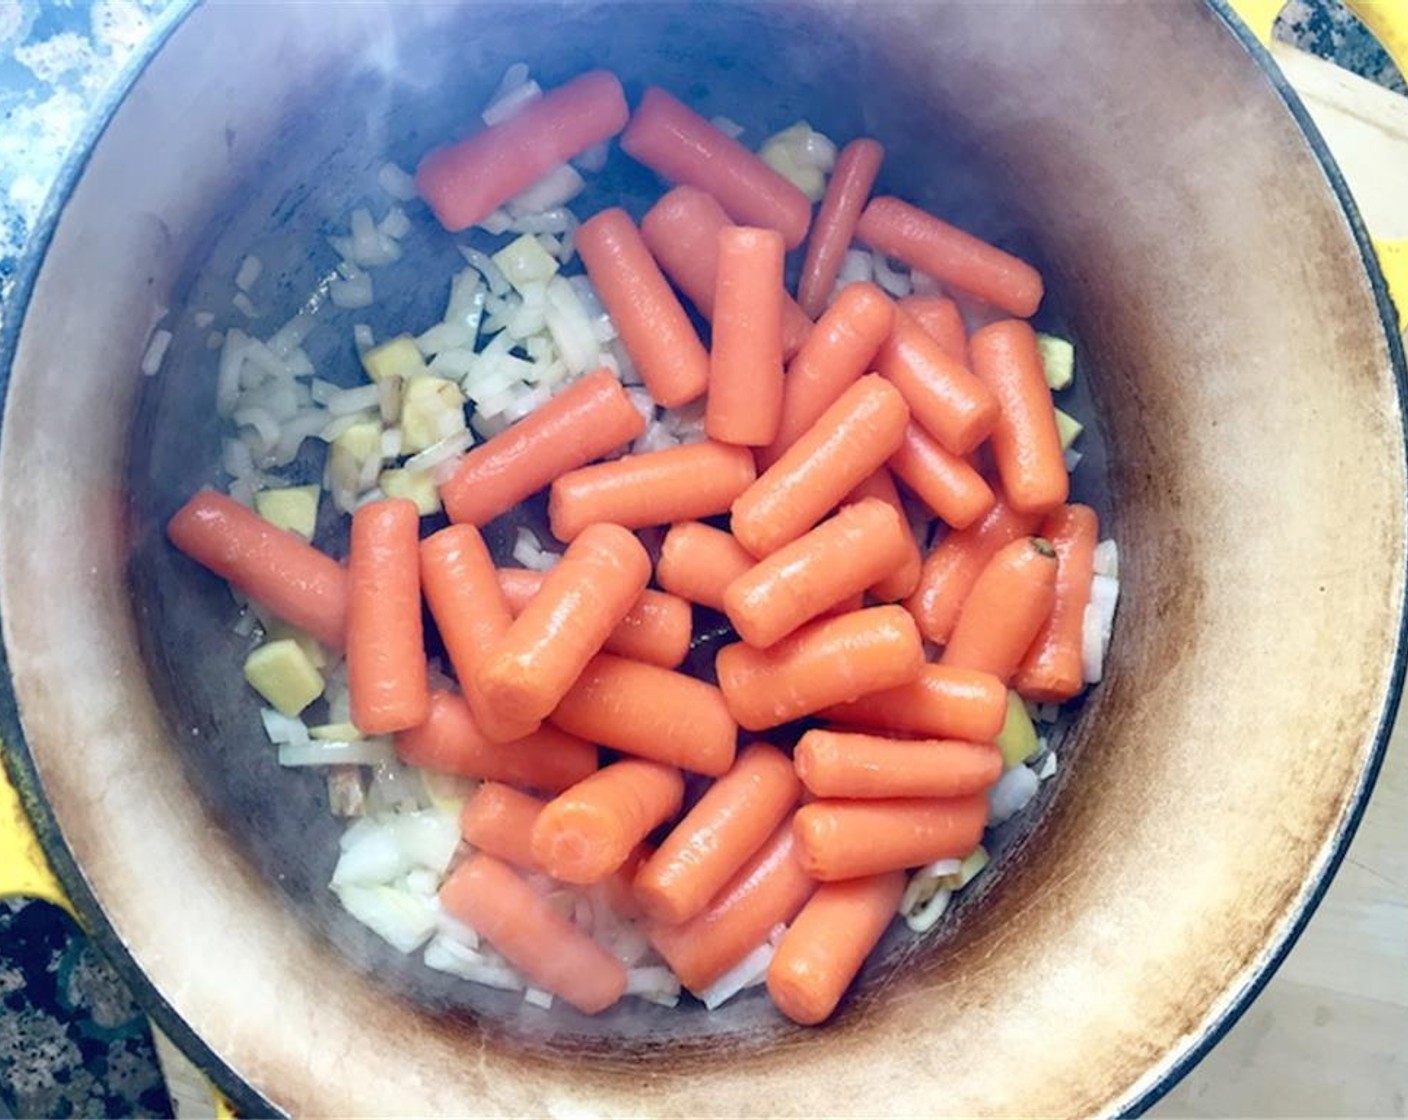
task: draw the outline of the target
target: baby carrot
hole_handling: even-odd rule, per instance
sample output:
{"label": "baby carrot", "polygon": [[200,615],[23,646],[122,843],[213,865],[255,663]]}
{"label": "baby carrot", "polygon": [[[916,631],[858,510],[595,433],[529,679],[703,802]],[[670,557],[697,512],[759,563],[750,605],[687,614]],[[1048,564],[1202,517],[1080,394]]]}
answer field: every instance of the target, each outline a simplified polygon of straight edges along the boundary
{"label": "baby carrot", "polygon": [[753,483],[756,473],[753,456],[749,449],[708,441],[642,454],[635,454],[571,471],[554,480],[550,491],[549,514],[552,532],[559,540],[570,541],[590,524],[606,521],[632,529],[722,514]]}
{"label": "baby carrot", "polygon": [[501,783],[489,781],[480,785],[463,804],[459,819],[461,834],[470,845],[516,867],[530,871],[540,870],[531,850],[531,835],[534,823],[546,802]]}
{"label": "baby carrot", "polygon": [[993,674],[1005,684],[1010,681],[1052,610],[1056,594],[1057,556],[1047,540],[1024,536],[1000,549],[983,569],[966,600],[939,663],[943,665],[982,670]]}
{"label": "baby carrot", "polygon": [[802,1025],[815,1025],[828,1018],[893,919],[907,884],[904,873],[896,871],[855,880],[822,884],[780,939],[767,976],[767,987],[773,1003],[785,1016]]}
{"label": "baby carrot", "polygon": [[874,367],[898,388],[908,404],[914,421],[953,455],[962,456],[972,451],[990,434],[998,418],[998,402],[994,394],[959,361],[952,358],[909,314],[898,308],[889,337],[876,355]]}
{"label": "baby carrot", "polygon": [[1098,532],[1098,520],[1093,510],[1083,505],[1061,506],[1046,517],[1041,535],[1052,543],[1058,558],[1055,598],[1051,613],[1034,640],[1012,682],[1013,688],[1023,697],[1040,702],[1060,702],[1071,698],[1083,687],[1082,634],[1085,609],[1090,597]]}
{"label": "baby carrot", "polygon": [[767,743],[754,743],[743,751],[730,771],[712,784],[700,800],[673,829],[654,855],[641,866],[634,881],[634,891],[645,913],[654,920],[669,924],[683,923],[702,911],[730,878],[766,841],[795,805],[801,792],[799,783],[789,758]]}
{"label": "baby carrot", "polygon": [[822,313],[835,285],[845,253],[853,238],[859,216],[869,196],[884,156],[884,148],[874,139],[860,138],[849,143],[840,153],[828,184],[810,236],[799,285],[799,303],[805,313],[814,319]]}
{"label": "baby carrot", "polygon": [[550,718],[563,730],[628,754],[639,756],[711,776],[723,775],[733,763],[738,729],[717,687],[684,674],[602,653],[592,660]]}
{"label": "baby carrot", "polygon": [[784,249],[781,235],[774,230],[730,226],[719,232],[712,340],[705,431],[712,440],[748,446],[765,446],[776,437],[782,409],[783,381],[781,334]]}
{"label": "baby carrot", "polygon": [[816,888],[814,882],[801,868],[791,821],[784,821],[758,851],[728,881],[705,910],[682,924],[648,923],[645,933],[685,987],[697,993],[707,988],[754,949],[763,944],[777,924],[789,922]]}
{"label": "baby carrot", "polygon": [[915,618],[924,637],[939,644],[947,642],[965,600],[982,569],[998,550],[1013,540],[1033,533],[1040,523],[1039,515],[1018,513],[1000,496],[984,516],[962,530],[948,533],[925,558],[918,587],[905,604]]}
{"label": "baby carrot", "polygon": [[620,83],[612,73],[593,70],[548,92],[506,121],[484,129],[462,141],[435,149],[423,158],[416,172],[416,187],[440,221],[449,231],[456,232],[484,220],[493,210],[572,157],[619,132],[627,123],[629,112]]}
{"label": "baby carrot", "polygon": [[439,488],[442,499],[451,520],[482,526],[565,473],[580,467],[637,438],[645,429],[645,420],[626,395],[618,380],[607,369],[598,369],[574,382],[533,412],[494,437],[468,451],[451,478]]}
{"label": "baby carrot", "polygon": [[933,739],[953,738],[982,742],[992,742],[1003,727],[1007,704],[1007,690],[1001,681],[987,672],[926,664],[916,680],[897,687],[869,694],[855,701],[826,708],[820,715],[836,723],[893,732],[918,734]]}
{"label": "baby carrot", "polygon": [[889,460],[890,469],[939,517],[956,530],[965,528],[984,515],[993,505],[995,496],[990,486],[966,460],[946,450],[916,424],[911,422],[902,436],[901,445]]}
{"label": "baby carrot", "polygon": [[[605,651],[668,668],[675,668],[686,658],[692,637],[692,614],[689,603],[679,596],[647,588],[642,592],[624,618],[609,634],[603,647]],[[498,570],[497,578],[510,612],[516,616],[540,590],[544,579],[544,572],[511,568]]]}
{"label": "baby carrot", "polygon": [[649,555],[633,534],[619,525],[601,523],[588,526],[569,546],[559,563],[546,573],[541,589],[526,605],[495,648],[484,656],[473,679],[487,706],[503,718],[528,722],[545,719],[635,603],[652,574]]}
{"label": "baby carrot", "polygon": [[939,295],[910,295],[899,300],[899,308],[904,311],[927,332],[948,356],[966,366],[968,362],[968,337],[962,314],[954,300]]}
{"label": "baby carrot", "polygon": [[898,391],[882,378],[868,374],[851,385],[786,452],[732,503],[732,532],[741,544],[756,556],[764,557],[805,533],[826,515],[850,491],[900,449],[908,419],[908,409]]}
{"label": "baby carrot", "polygon": [[800,438],[847,388],[865,373],[891,330],[895,306],[876,285],[867,283],[849,284],[818,321],[789,366],[784,383],[782,414],[776,438],[758,454],[760,466],[769,466]]}
{"label": "baby carrot", "polygon": [[[679,186],[666,193],[646,214],[641,223],[641,234],[660,267],[704,319],[712,321],[718,256],[718,231],[733,225],[721,206],[712,196],[694,187]],[[784,358],[790,358],[799,349],[813,325],[785,289],[782,293],[782,348]]]}
{"label": "baby carrot", "polygon": [[625,759],[603,768],[557,796],[539,812],[531,830],[532,857],[550,875],[563,883],[586,884],[600,881],[620,867],[646,835],[678,812],[683,799],[684,781],[678,769],[641,759]]}
{"label": "baby carrot", "polygon": [[900,741],[867,734],[817,730],[805,732],[794,751],[796,772],[812,795],[821,798],[954,797],[984,791],[1001,776],[1003,756],[994,744],[951,740]]}
{"label": "baby carrot", "polygon": [[348,579],[342,566],[289,531],[277,528],[247,507],[214,490],[201,490],[191,497],[166,525],[169,539],[177,548],[285,621],[338,651],[345,643]]}
{"label": "baby carrot", "polygon": [[421,725],[395,735],[396,754],[403,762],[432,771],[501,782],[555,793],[570,787],[596,770],[599,756],[595,746],[548,724],[525,737],[505,744],[491,740],[479,729],[465,700],[457,694],[437,690],[431,692],[429,715]]}
{"label": "baby carrot", "polygon": [[906,798],[816,801],[802,807],[793,817],[802,867],[815,879],[823,882],[849,879],[920,866],[942,859],[961,857],[971,852],[980,840],[988,817],[988,800],[983,792],[955,798]]}
{"label": "baby carrot", "polygon": [[1025,321],[1005,320],[982,327],[974,334],[969,346],[975,374],[993,390],[1001,406],[1001,415],[992,433],[993,455],[1004,490],[1013,509],[1042,515],[1067,500],[1069,484],[1050,391],[1046,383],[1035,333]]}
{"label": "baby carrot", "polygon": [[861,215],[855,232],[858,239],[880,252],[900,260],[938,280],[968,292],[1014,315],[1029,316],[1035,312],[1044,293],[1041,275],[1029,264],[895,197],[872,198]]}
{"label": "baby carrot", "polygon": [[892,574],[876,582],[869,590],[877,598],[885,602],[895,602],[910,596],[918,584],[922,567],[921,548],[909,526],[906,513],[891,474],[887,468],[881,467],[856,487],[847,498],[846,502],[858,502],[868,499],[876,499],[884,502],[895,510],[905,528],[906,541],[905,558]]}
{"label": "baby carrot", "polygon": [[741,638],[755,647],[768,647],[805,623],[898,570],[913,550],[913,539],[904,520],[892,507],[878,499],[866,499],[855,504],[843,506],[837,514],[770,555],[730,583],[724,594],[725,610]]}
{"label": "baby carrot", "polygon": [[673,525],[665,535],[656,569],[656,577],[661,587],[685,599],[719,611],[724,610],[724,592],[729,583],[752,567],[757,561],[730,533],[699,522],[689,521]]}
{"label": "baby carrot", "polygon": [[576,246],[599,297],[617,327],[621,339],[654,399],[663,407],[674,408],[701,396],[708,386],[709,358],[685,311],[626,212],[617,208],[597,213],[581,225],[576,234]]}
{"label": "baby carrot", "polygon": [[536,986],[550,992],[586,1014],[596,1014],[618,1001],[626,990],[626,973],[620,961],[568,920],[506,864],[490,855],[473,854],[453,871],[439,891],[439,900],[446,913],[473,928]]}
{"label": "baby carrot", "polygon": [[742,224],[776,229],[782,234],[789,250],[801,245],[811,219],[811,204],[801,190],[764,163],[761,159],[660,88],[647,88],[620,140],[622,150],[673,183],[683,183],[702,189],[717,199],[731,218]]}
{"label": "baby carrot", "polygon": [[716,660],[717,675],[731,714],[747,730],[762,730],[877,691],[914,681],[924,664],[922,642],[910,616],[899,606],[880,606],[813,622],[764,651],[740,642],[721,649]]}
{"label": "baby carrot", "polygon": [[383,499],[359,507],[352,516],[348,574],[347,669],[352,721],[364,734],[375,735],[403,730],[421,724],[429,714],[429,693],[422,624],[418,545],[420,514],[414,503],[405,499]]}

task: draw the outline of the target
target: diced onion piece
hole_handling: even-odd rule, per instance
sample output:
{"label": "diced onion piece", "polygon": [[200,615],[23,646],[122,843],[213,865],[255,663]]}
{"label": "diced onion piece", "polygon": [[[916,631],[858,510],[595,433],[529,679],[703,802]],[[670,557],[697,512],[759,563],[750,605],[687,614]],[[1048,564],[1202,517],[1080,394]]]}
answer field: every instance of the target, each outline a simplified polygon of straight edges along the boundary
{"label": "diced onion piece", "polygon": [[481,117],[486,126],[492,126],[502,123],[515,115],[542,96],[542,90],[538,83],[530,79],[512,88],[500,96],[482,112]]}
{"label": "diced onion piece", "polygon": [[386,194],[399,201],[409,201],[415,199],[417,195],[414,179],[410,174],[393,162],[387,161],[378,169],[377,180],[379,185]]}
{"label": "diced onion piece", "polygon": [[553,1001],[553,995],[543,990],[529,987],[524,990],[524,1003],[546,1010],[551,1008]]}
{"label": "diced onion piece", "polygon": [[358,309],[369,306],[374,302],[374,295],[371,274],[358,270],[349,278],[342,280],[334,280],[329,283],[329,296],[335,306],[347,310]]}
{"label": "diced onion piece", "polygon": [[434,934],[436,927],[436,912],[425,898],[388,886],[346,886],[337,890],[339,900],[345,909],[362,924],[367,926],[402,953],[414,952]]}
{"label": "diced onion piece", "polygon": [[555,276],[548,282],[547,294],[546,324],[559,353],[568,371],[574,376],[588,372],[600,363],[600,353],[595,332],[585,309],[572,284],[560,276]]}
{"label": "diced onion piece", "polygon": [[679,980],[671,970],[665,966],[655,965],[628,969],[626,974],[627,980],[625,994],[635,996],[646,1001],[669,1007],[677,1006],[681,993],[681,986]]}
{"label": "diced onion piece", "polygon": [[287,767],[318,766],[348,764],[371,765],[394,760],[395,755],[390,738],[381,737],[354,741],[313,741],[307,744],[297,745],[290,744],[279,747],[279,765]]}
{"label": "diced onion piece", "polygon": [[903,915],[908,928],[915,933],[923,933],[933,928],[945,913],[951,900],[952,893],[949,889],[939,888],[929,895],[925,901]]}
{"label": "diced onion piece", "polygon": [[551,170],[517,195],[507,201],[505,207],[511,216],[517,217],[544,212],[562,206],[581,192],[585,185],[583,178],[570,163],[564,163]]}
{"label": "diced onion piece", "polygon": [[173,337],[172,332],[165,329],[159,329],[153,334],[141,362],[141,371],[146,377],[155,376],[160,368]]}
{"label": "diced onion piece", "polygon": [[427,967],[494,988],[511,991],[521,990],[526,986],[518,973],[504,963],[442,935],[436,935],[428,944],[422,958]]}
{"label": "diced onion piece", "polygon": [[380,234],[398,241],[408,235],[412,228],[410,220],[403,209],[397,205],[390,208],[377,225],[377,229]]}
{"label": "diced onion piece", "polygon": [[258,280],[263,270],[263,264],[260,258],[250,253],[244,257],[236,273],[235,284],[240,291],[248,292]]}
{"label": "diced onion piece", "polygon": [[747,988],[758,985],[764,982],[776,948],[770,943],[765,942],[750,952],[737,964],[706,989],[694,993],[708,1010],[713,1010]]}
{"label": "diced onion piece", "polygon": [[363,818],[346,831],[340,841],[340,854],[332,876],[331,885],[334,889],[351,885],[372,885],[389,883],[405,874],[412,865],[395,832],[383,821],[372,818]]}
{"label": "diced onion piece", "polygon": [[261,708],[260,715],[266,733],[271,743],[276,745],[291,744],[305,744],[311,741],[307,726],[302,720],[295,717],[288,717],[271,708]]}
{"label": "diced onion piece", "polygon": [[572,162],[582,171],[589,173],[601,172],[606,165],[610,150],[609,141],[603,140],[586,149],[573,158]]}
{"label": "diced onion piece", "polygon": [[1095,574],[1117,579],[1119,575],[1119,564],[1118,547],[1115,539],[1106,539],[1098,543],[1094,551],[1094,570]]}
{"label": "diced onion piece", "polygon": [[1040,782],[1035,773],[1026,765],[1019,765],[1007,770],[988,793],[990,809],[989,826],[999,825],[1025,808],[1037,791]]}
{"label": "diced onion piece", "polygon": [[745,131],[744,126],[726,116],[720,115],[711,118],[710,124],[731,139],[738,139]]}
{"label": "diced onion piece", "polygon": [[872,250],[871,255],[871,265],[875,281],[886,293],[895,298],[902,298],[910,294],[912,286],[908,273],[903,269],[893,269],[882,253]]}

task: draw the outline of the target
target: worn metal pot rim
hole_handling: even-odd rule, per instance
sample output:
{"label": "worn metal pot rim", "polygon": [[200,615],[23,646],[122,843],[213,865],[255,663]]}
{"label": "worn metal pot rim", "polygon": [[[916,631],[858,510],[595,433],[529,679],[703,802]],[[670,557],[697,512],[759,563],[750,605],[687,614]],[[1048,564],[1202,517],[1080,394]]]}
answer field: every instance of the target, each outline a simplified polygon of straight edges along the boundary
{"label": "worn metal pot rim", "polygon": [[[0,641],[0,754],[33,824],[38,839],[82,923],[158,1027],[192,1059],[243,1115],[275,1115],[279,1109],[222,1060],[154,987],[108,919],[68,845],[44,793],[21,724],[9,669],[8,651]],[[1168,1093],[1234,1026],[1287,957],[1321,902],[1348,849],[1363,816],[1383,762],[1401,698],[1408,657],[1408,604],[1405,600],[1398,623],[1391,677],[1370,753],[1326,861],[1290,925],[1265,950],[1223,1012],[1180,1052],[1169,1056],[1156,1081],[1124,1105],[1125,1114],[1139,1115]],[[139,77],[201,0],[179,0],[132,56],[122,73],[91,111],[86,126],[63,163],[30,234],[12,282],[0,334],[0,421],[2,425],[13,361],[33,288],[68,200],[116,112]],[[1408,368],[1397,316],[1369,236],[1344,177],[1307,110],[1270,55],[1232,9],[1229,0],[1204,0],[1262,71],[1288,109],[1325,174],[1355,240],[1375,298],[1393,369],[1404,427],[1408,435]]]}

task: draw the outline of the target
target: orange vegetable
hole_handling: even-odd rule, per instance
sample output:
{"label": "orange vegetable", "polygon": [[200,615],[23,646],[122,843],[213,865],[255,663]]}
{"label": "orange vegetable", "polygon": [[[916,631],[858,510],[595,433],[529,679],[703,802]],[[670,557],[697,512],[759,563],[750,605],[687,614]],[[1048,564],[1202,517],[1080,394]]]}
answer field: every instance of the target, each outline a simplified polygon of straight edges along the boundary
{"label": "orange vegetable", "polygon": [[484,220],[493,210],[572,157],[619,132],[627,123],[629,112],[620,83],[612,73],[593,70],[551,91],[503,123],[483,129],[462,141],[432,150],[423,158],[416,172],[416,187],[440,221],[450,231],[457,232]]}
{"label": "orange vegetable", "polygon": [[345,643],[348,584],[347,572],[336,561],[317,550],[293,532],[279,529],[247,507],[216,491],[202,490],[191,497],[166,525],[169,539],[177,548],[291,625],[300,628],[324,644],[340,651]]}
{"label": "orange vegetable", "polygon": [[1093,510],[1083,505],[1062,506],[1048,515],[1042,527],[1042,538],[1049,540],[1058,557],[1055,598],[1052,610],[1026,654],[1011,684],[1020,695],[1039,702],[1062,702],[1077,694],[1083,686],[1082,634],[1085,609],[1089,601],[1094,570],[1094,553],[1098,538],[1098,520]]}
{"label": "orange vegetable", "polygon": [[855,701],[829,707],[820,714],[835,723],[892,732],[911,733],[934,739],[952,738],[983,742],[993,741],[1003,726],[1007,702],[1007,690],[1000,680],[986,672],[930,664],[923,667],[917,679],[907,684],[869,694]]}
{"label": "orange vegetable", "polygon": [[645,431],[645,420],[626,395],[615,375],[601,368],[571,384],[533,412],[465,454],[451,479],[439,488],[449,518],[481,527],[568,471],[576,469],[636,439]]}
{"label": "orange vegetable", "polygon": [[593,659],[553,713],[552,721],[566,731],[617,750],[711,776],[723,775],[733,763],[738,729],[718,688],[684,674],[602,653]]}
{"label": "orange vegetable", "polygon": [[722,514],[753,483],[757,472],[749,449],[708,441],[643,454],[631,455],[568,472],[552,483],[548,508],[552,532],[559,540],[570,541],[591,523],[607,521],[632,529]]}
{"label": "orange vegetable", "polygon": [[663,588],[690,601],[720,611],[724,610],[724,592],[729,583],[756,564],[756,559],[727,532],[699,522],[689,521],[673,525],[665,535],[655,576]]}
{"label": "orange vegetable", "polygon": [[904,560],[892,574],[876,582],[869,590],[877,598],[886,602],[894,602],[909,597],[918,585],[923,561],[920,545],[915,539],[909,526],[906,513],[890,471],[882,467],[856,487],[847,498],[847,502],[858,502],[868,499],[878,499],[893,508],[904,526],[907,543]]}
{"label": "orange vegetable", "polygon": [[867,734],[812,729],[803,735],[794,753],[796,771],[808,790],[818,798],[952,797],[984,791],[1000,777],[1003,767],[1003,756],[994,744],[951,740],[900,741]]}
{"label": "orange vegetable", "polygon": [[531,855],[551,877],[566,883],[587,884],[601,881],[621,866],[649,832],[677,814],[683,800],[684,782],[678,769],[641,759],[625,759],[603,768],[557,796],[540,811],[531,830]]}
{"label": "orange vegetable", "polygon": [[993,393],[958,360],[952,358],[913,318],[898,308],[889,337],[875,356],[875,368],[898,388],[908,404],[914,421],[953,455],[962,456],[972,451],[991,433],[998,418],[998,403]]}
{"label": "orange vegetable", "polygon": [[802,807],[793,817],[800,859],[808,874],[821,882],[851,879],[925,865],[938,860],[966,856],[980,841],[988,816],[988,800],[983,792],[955,798],[906,798],[816,801]]}
{"label": "orange vegetable", "polygon": [[933,338],[949,357],[968,366],[968,337],[962,314],[954,300],[940,295],[910,295],[899,300],[899,307]]}
{"label": "orange vegetable", "polygon": [[423,638],[419,566],[419,510],[407,499],[383,499],[359,507],[352,516],[348,577],[347,674],[352,721],[364,734],[375,735],[403,730],[423,723],[429,712],[428,670]]}
{"label": "orange vegetable", "polygon": [[922,642],[910,616],[899,606],[880,606],[810,623],[765,651],[740,642],[721,649],[716,660],[717,675],[731,714],[747,730],[763,730],[882,689],[894,687],[916,679],[924,663]]}
{"label": "orange vegetable", "polygon": [[683,923],[702,911],[739,868],[762,846],[796,804],[802,790],[789,758],[767,743],[755,743],[743,750],[731,770],[712,784],[699,801],[673,829],[654,855],[642,865],[634,880],[634,890],[644,912],[654,920],[669,924]]}
{"label": "orange vegetable", "polygon": [[916,424],[910,423],[903,435],[901,445],[889,460],[890,469],[938,516],[955,529],[965,528],[984,515],[993,505],[995,496],[990,486],[966,460],[944,449]]}
{"label": "orange vegetable", "polygon": [[739,542],[757,557],[764,557],[797,538],[821,520],[841,499],[899,449],[908,420],[908,410],[897,390],[882,378],[870,374],[853,383],[781,457],[735,500],[732,506],[732,532]]}
{"label": "orange vegetable", "polygon": [[869,196],[884,156],[884,148],[874,139],[860,138],[846,145],[840,153],[828,184],[811,233],[799,283],[799,303],[805,313],[814,319],[822,313],[834,287],[847,249],[853,239],[859,216]]}
{"label": "orange vegetable", "polygon": [[781,333],[784,250],[781,235],[774,230],[727,226],[718,235],[716,282],[705,431],[712,440],[747,446],[764,446],[776,438],[782,410],[783,378]]}
{"label": "orange vegetable", "polygon": [[469,857],[452,872],[438,893],[442,907],[454,918],[472,927],[536,986],[554,994],[586,1014],[596,1014],[618,1001],[625,992],[626,976],[622,963],[561,915],[506,864],[482,852]]}
{"label": "orange vegetable", "polygon": [[1040,538],[1023,537],[1001,548],[984,568],[965,601],[940,663],[947,666],[977,669],[991,673],[1004,683],[1009,682],[1050,614],[1054,604],[1057,573],[1056,553],[1048,542]]}
{"label": "orange vegetable", "polygon": [[530,871],[540,870],[531,850],[531,836],[534,823],[546,802],[501,783],[489,781],[482,784],[467,798],[462,807],[459,820],[462,837],[472,846],[514,866]]}

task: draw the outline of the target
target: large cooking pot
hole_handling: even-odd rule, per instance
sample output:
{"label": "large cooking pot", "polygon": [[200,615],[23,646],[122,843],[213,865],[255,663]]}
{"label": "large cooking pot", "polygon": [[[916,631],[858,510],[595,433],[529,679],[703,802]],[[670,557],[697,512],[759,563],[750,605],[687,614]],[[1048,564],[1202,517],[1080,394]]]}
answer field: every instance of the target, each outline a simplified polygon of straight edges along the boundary
{"label": "large cooking pot", "polygon": [[[66,174],[8,314],[3,352],[10,370],[0,442],[0,610],[10,684],[3,719],[8,761],[66,888],[162,1024],[248,1113],[777,1114],[1080,1114],[1141,1109],[1207,1048],[1263,983],[1318,900],[1365,803],[1396,705],[1403,667],[1405,463],[1401,352],[1380,277],[1343,184],[1299,106],[1221,4],[877,4],[793,0],[763,5],[578,2],[501,6],[204,5],[174,23]],[[1074,331],[1104,456],[1085,475],[1121,546],[1124,596],[1107,679],[1084,704],[1039,818],[1007,834],[998,874],[933,938],[888,940],[838,1017],[821,1031],[786,1026],[756,996],[711,1014],[637,1008],[592,1023],[428,979],[340,920],[322,892],[336,840],[313,779],[275,772],[239,684],[227,597],[171,558],[159,527],[176,502],[218,472],[214,380],[192,313],[224,306],[240,256],[253,245],[278,283],[267,321],[280,322],[317,275],[319,234],[354,205],[384,157],[406,162],[467,124],[507,63],[522,57],[549,83],[593,65],[616,69],[632,93],[655,81],[757,130],[804,116],[832,136],[876,135],[888,146],[887,188],[1026,246],[1048,277],[1050,317]],[[160,376],[144,381],[139,359],[161,309],[177,337]],[[444,299],[409,276],[386,313],[404,317]]]}

